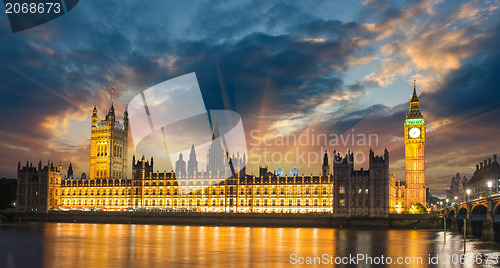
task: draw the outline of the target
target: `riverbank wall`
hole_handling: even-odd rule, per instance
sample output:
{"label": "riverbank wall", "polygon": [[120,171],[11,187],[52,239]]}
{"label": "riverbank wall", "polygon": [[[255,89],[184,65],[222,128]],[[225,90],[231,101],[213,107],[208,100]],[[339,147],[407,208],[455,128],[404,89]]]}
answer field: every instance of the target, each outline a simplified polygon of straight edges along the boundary
{"label": "riverbank wall", "polygon": [[247,214],[233,213],[167,212],[92,212],[70,211],[51,211],[47,213],[27,213],[17,212],[12,220],[17,221],[69,222],[93,223],[149,224],[184,225],[219,226],[247,226],[270,227],[308,227],[339,228],[389,228],[412,229],[440,229],[442,220],[433,215],[391,215],[383,217],[341,217],[328,214],[312,213],[314,214],[274,214],[252,213]]}

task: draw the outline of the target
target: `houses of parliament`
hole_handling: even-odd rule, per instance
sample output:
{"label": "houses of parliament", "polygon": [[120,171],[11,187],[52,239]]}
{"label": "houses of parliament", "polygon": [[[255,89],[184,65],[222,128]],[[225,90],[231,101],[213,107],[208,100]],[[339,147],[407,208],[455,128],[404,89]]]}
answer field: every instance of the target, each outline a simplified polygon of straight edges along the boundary
{"label": "houses of parliament", "polygon": [[195,148],[191,148],[189,156],[180,155],[175,164],[175,172],[159,172],[154,170],[154,159],[143,156],[137,159],[134,154],[131,162],[133,174],[127,174],[128,156],[128,113],[124,111],[122,123],[117,120],[113,104],[103,120],[99,121],[96,107],[94,106],[91,123],[90,172],[88,176],[84,173],[77,179],[70,163],[65,175],[61,164],[57,165],[49,161],[46,165],[18,164],[17,208],[21,211],[80,210],[130,211],[135,210],[165,210],[187,209],[191,211],[211,212],[260,213],[330,213],[341,216],[384,216],[390,213],[408,213],[415,204],[426,206],[424,164],[425,125],[415,87],[404,125],[406,172],[406,182],[396,181],[395,175],[389,173],[389,153],[386,149],[380,157],[369,151],[369,169],[354,170],[354,152],[348,151],[344,156],[335,151],[330,155],[325,151],[322,166],[317,168],[321,174],[308,176],[301,175],[285,176],[268,172],[267,167],[260,167],[258,176],[246,174],[246,155],[229,155],[224,151],[220,142],[218,126],[214,128],[205,171],[199,171]]}

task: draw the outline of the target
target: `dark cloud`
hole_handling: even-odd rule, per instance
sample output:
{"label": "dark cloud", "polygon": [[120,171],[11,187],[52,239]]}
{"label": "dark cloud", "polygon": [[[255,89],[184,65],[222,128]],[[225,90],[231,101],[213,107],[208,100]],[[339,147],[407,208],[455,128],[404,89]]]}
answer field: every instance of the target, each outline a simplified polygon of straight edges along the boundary
{"label": "dark cloud", "polygon": [[[105,5],[88,2],[80,4],[67,15],[44,25],[13,35],[5,18],[0,18],[0,57],[0,126],[0,160],[12,169],[0,167],[0,173],[13,177],[17,160],[37,161],[40,157],[66,161],[88,162],[88,145],[79,150],[69,141],[50,140],[61,130],[64,119],[82,120],[89,115],[94,104],[98,104],[100,115],[109,103],[109,84],[113,83],[117,90],[115,102],[124,107],[134,94],[163,81],[195,71],[208,109],[231,109],[240,113],[248,130],[262,123],[267,126],[292,114],[298,119],[311,114],[329,97],[355,93],[363,99],[368,89],[378,89],[374,82],[358,78],[346,85],[345,78],[351,67],[350,59],[376,55],[379,44],[372,44],[389,24],[398,25],[398,20],[412,13],[409,20],[427,25],[449,18],[456,10],[446,3],[436,7],[442,16],[421,17],[419,12],[425,9],[425,1],[370,1],[359,9],[358,17],[345,21],[319,14],[323,6],[315,3],[277,3],[265,1],[197,2],[190,3],[154,1],[150,3],[110,1]],[[435,125],[428,137],[428,177],[434,186],[445,185],[443,173],[455,174],[458,165],[464,166],[500,149],[490,133],[498,132],[499,93],[495,74],[500,71],[499,26],[482,34],[487,37],[471,44],[471,56],[464,60],[460,68],[443,77],[438,89],[420,96],[424,114],[430,126]],[[389,108],[383,103],[362,104],[354,98],[335,104],[349,109],[324,113],[321,127],[331,133],[342,133],[352,128],[380,135],[380,146],[388,146],[398,177],[403,179],[404,167],[400,165],[404,153],[401,141],[404,117],[408,103]],[[473,25],[466,28],[466,37],[482,29]],[[460,128],[436,124],[447,120],[460,124]],[[379,22],[379,28],[370,30],[364,23]],[[394,43],[397,53],[404,51],[405,43]],[[439,43],[440,35],[426,37],[434,43]]]}
{"label": "dark cloud", "polygon": [[[268,100],[267,107],[272,114],[306,111],[335,91],[339,91],[343,83],[339,71],[346,68],[346,57],[358,49],[351,41],[349,31],[362,31],[353,23],[344,24],[339,21],[325,21],[306,13],[302,7],[290,4],[270,4],[263,1],[259,3],[193,5],[190,19],[185,20],[179,12],[169,17],[157,12],[161,7],[182,11],[182,7],[159,3],[156,10],[141,4],[94,5],[89,3],[80,5],[69,14],[52,22],[19,34],[12,34],[4,20],[0,27],[0,34],[5,40],[0,46],[2,75],[1,94],[2,115],[0,122],[3,126],[10,126],[3,132],[3,139],[16,146],[25,146],[31,149],[28,155],[53,154],[46,151],[50,139],[63,128],[63,122],[71,113],[70,120],[85,118],[85,111],[90,110],[95,103],[105,104],[106,90],[111,82],[122,84],[139,91],[165,80],[189,72],[196,72],[208,109],[221,109],[227,103],[248,118],[254,117],[264,95]],[[171,69],[160,66],[159,59],[167,60],[174,56]],[[324,42],[310,42],[303,39],[324,37]],[[140,12],[143,16],[128,16],[132,12]],[[11,137],[13,133],[24,133],[16,139]],[[175,29],[186,29],[185,33],[178,33]],[[308,28],[316,31],[305,35]],[[223,80],[219,82],[219,71]],[[220,66],[217,70],[216,58]]]}

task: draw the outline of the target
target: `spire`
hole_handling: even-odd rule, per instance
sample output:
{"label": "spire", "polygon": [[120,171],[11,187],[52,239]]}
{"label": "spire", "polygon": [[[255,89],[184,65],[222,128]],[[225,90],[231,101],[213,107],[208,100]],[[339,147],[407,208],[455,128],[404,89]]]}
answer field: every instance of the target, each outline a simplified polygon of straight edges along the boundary
{"label": "spire", "polygon": [[422,119],[423,117],[420,111],[419,102],[419,100],[416,91],[416,82],[414,79],[414,88],[411,100],[410,101],[410,109],[406,117],[406,119]]}
{"label": "spire", "polygon": [[216,117],[215,127],[214,128],[213,135],[213,139],[215,139],[221,136],[220,135],[220,134],[218,126],[218,118]]}
{"label": "spire", "polygon": [[98,117],[97,112],[96,105],[94,105],[92,117],[91,122],[91,126],[93,130],[97,125]]}
{"label": "spire", "polygon": [[416,91],[416,80],[414,80],[414,88],[412,98],[410,102],[419,102],[418,97]]}
{"label": "spire", "polygon": [[106,117],[106,121],[109,121],[111,125],[112,120],[113,121],[115,121],[115,110],[113,104],[114,103],[112,103],[108,113]]}

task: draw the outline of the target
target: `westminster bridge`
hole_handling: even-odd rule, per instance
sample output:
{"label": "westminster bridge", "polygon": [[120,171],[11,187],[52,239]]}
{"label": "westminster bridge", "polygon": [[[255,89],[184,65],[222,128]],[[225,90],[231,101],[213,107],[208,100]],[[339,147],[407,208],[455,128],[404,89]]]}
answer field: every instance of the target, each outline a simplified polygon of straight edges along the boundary
{"label": "westminster bridge", "polygon": [[488,241],[493,241],[500,242],[500,194],[496,194],[456,204],[441,209],[440,212],[444,214],[447,220],[446,225],[451,231],[464,232],[464,224],[466,225],[466,234]]}

